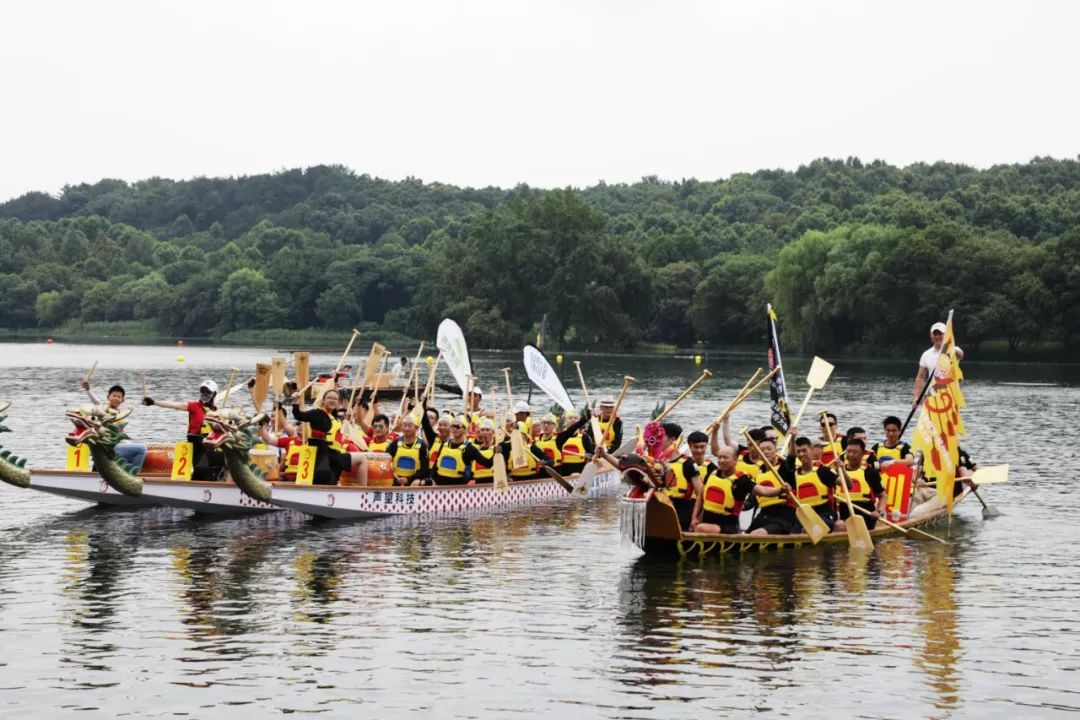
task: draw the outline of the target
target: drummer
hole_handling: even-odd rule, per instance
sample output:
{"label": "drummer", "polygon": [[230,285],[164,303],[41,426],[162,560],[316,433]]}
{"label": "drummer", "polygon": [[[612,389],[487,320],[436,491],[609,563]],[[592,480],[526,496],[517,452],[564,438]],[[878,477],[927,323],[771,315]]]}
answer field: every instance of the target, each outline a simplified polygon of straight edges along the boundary
{"label": "drummer", "polygon": [[193,446],[192,467],[192,480],[223,480],[225,466],[223,454],[219,449],[208,453],[203,450],[202,441],[210,431],[210,427],[205,421],[206,412],[218,410],[214,402],[218,389],[214,381],[208,379],[199,386],[199,399],[185,402],[167,401],[157,401],[148,396],[143,398],[143,404],[188,412],[187,440]]}

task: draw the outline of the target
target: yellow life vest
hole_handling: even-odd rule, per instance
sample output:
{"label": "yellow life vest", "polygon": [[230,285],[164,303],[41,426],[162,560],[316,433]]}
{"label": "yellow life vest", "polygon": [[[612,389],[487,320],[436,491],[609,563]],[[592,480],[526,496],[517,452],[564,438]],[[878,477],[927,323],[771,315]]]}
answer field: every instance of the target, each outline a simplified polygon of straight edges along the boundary
{"label": "yellow life vest", "polygon": [[341,422],[335,417],[331,416],[331,427],[327,434],[326,441],[329,448],[337,452],[343,452],[344,449],[338,439],[338,435],[341,428]]}
{"label": "yellow life vest", "polygon": [[536,446],[540,448],[556,465],[562,462],[562,454],[556,443],[556,438],[554,435],[547,439],[540,438],[535,441]]}
{"label": "yellow life vest", "polygon": [[872,451],[877,458],[879,462],[884,459],[889,459],[894,461],[904,459],[902,454],[905,444],[901,442],[889,449],[884,443],[878,443],[873,446]]}
{"label": "yellow life vest", "polygon": [[[667,493],[669,497],[684,499],[689,499],[694,497],[694,490],[691,478],[686,477],[685,472],[685,461],[692,459],[683,455],[677,458],[676,462],[671,464],[667,481]],[[695,473],[700,473],[700,468],[694,463]]]}
{"label": "yellow life vest", "polygon": [[[771,488],[778,488],[782,486],[782,482],[772,471],[759,468],[759,472],[755,479],[756,483]],[[756,501],[758,507],[763,509],[770,506],[786,504],[788,502],[786,498],[782,496],[757,496]]]}
{"label": "yellow life vest", "polygon": [[432,443],[430,452],[429,453],[429,463],[433,466],[442,448],[444,441],[439,437],[437,435]]}
{"label": "yellow life vest", "polygon": [[830,489],[819,479],[817,472],[817,467],[813,466],[809,472],[803,472],[797,471],[796,475],[797,489],[798,496],[802,503],[811,507],[816,507],[826,504],[830,498]]}
{"label": "yellow life vest", "polygon": [[520,468],[511,468],[509,473],[511,477],[528,477],[536,474],[540,466],[538,461],[527,444],[525,450],[525,454],[527,461],[527,466]]}
{"label": "yellow life vest", "polygon": [[736,472],[740,473],[756,480],[756,479],[761,472],[761,468],[759,465],[741,458],[736,463]]}
{"label": "yellow life vest", "polygon": [[395,475],[408,478],[412,477],[419,471],[420,465],[420,453],[422,445],[418,438],[410,445],[403,440],[399,440],[392,461]]}
{"label": "yellow life vest", "polygon": [[836,457],[842,456],[844,452],[840,438],[835,437],[831,443],[825,442],[818,443],[821,450],[821,459],[820,461],[822,465],[827,465]]}
{"label": "yellow life vest", "polygon": [[441,477],[448,478],[460,478],[464,476],[466,465],[463,456],[463,452],[468,443],[463,443],[455,448],[452,442],[447,442],[441,449],[436,462],[436,474]]}
{"label": "yellow life vest", "polygon": [[711,474],[705,483],[703,491],[703,510],[720,515],[731,516],[737,516],[742,503],[737,503],[733,494],[733,485],[739,474],[737,473],[722,478],[718,473]]}
{"label": "yellow life vest", "polygon": [[602,435],[603,441],[605,446],[610,445],[614,440],[614,431],[613,426],[615,418],[614,415],[610,421],[599,420],[600,427],[603,433]]}
{"label": "yellow life vest", "polygon": [[391,442],[388,438],[387,440],[380,442],[373,440],[367,443],[369,453],[370,452],[386,452]]}
{"label": "yellow life vest", "polygon": [[[474,461],[472,462],[472,478],[480,480],[491,479],[493,476],[493,464],[489,467],[485,467]],[[477,452],[486,460],[493,460],[496,450],[494,446],[486,448],[476,446]]]}
{"label": "yellow life vest", "polygon": [[576,463],[584,461],[586,453],[581,435],[578,432],[566,440],[561,449],[563,463]]}
{"label": "yellow life vest", "polygon": [[[853,503],[866,502],[872,502],[872,492],[865,478],[865,468],[861,468],[857,470],[848,470],[846,471],[848,485],[851,493],[850,497]],[[837,494],[840,499],[846,502],[842,483],[837,483]]]}

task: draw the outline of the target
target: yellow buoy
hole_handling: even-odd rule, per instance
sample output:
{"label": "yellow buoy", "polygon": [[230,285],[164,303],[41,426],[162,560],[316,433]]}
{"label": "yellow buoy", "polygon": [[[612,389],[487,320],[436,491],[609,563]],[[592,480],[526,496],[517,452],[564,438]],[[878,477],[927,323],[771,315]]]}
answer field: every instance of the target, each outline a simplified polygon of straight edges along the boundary
{"label": "yellow buoy", "polygon": [[431,366],[434,362],[434,358],[430,355],[426,357],[426,363]]}
{"label": "yellow buoy", "polygon": [[178,355],[176,359],[178,363],[183,363],[185,360],[185,356],[183,355]]}
{"label": "yellow buoy", "polygon": [[700,365],[702,361],[702,357],[699,355],[695,355],[694,357],[694,361],[696,365]]}
{"label": "yellow buoy", "polygon": [[559,355],[556,355],[556,360],[557,364],[561,365],[563,361],[563,357],[561,354],[557,354]]}

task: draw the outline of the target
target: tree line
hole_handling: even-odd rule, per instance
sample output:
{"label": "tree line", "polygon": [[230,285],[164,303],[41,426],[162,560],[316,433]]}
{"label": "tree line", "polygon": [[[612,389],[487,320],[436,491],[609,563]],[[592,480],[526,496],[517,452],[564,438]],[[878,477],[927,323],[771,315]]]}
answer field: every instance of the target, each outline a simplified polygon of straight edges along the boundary
{"label": "tree line", "polygon": [[983,170],[944,162],[900,167],[850,158],[817,160],[794,171],[764,170],[716,181],[643,179],[635,184],[601,184],[583,189],[463,188],[411,179],[392,183],[331,165],[235,179],[103,181],[64,188],[57,197],[34,191],[0,205],[0,328],[55,328],[72,319],[87,322],[145,321],[167,336],[214,336],[247,329],[348,329],[363,321],[414,337],[428,337],[442,317],[455,317],[477,347],[514,347],[533,335],[545,314],[549,340],[565,345],[628,348],[647,342],[718,347],[763,343],[765,302],[778,309],[785,349],[889,356],[925,344],[927,326],[951,306],[957,310],[958,333],[968,347],[1002,339],[1013,352],[1032,342],[1059,342],[1067,352],[1080,343],[1080,161],[1046,158]]}

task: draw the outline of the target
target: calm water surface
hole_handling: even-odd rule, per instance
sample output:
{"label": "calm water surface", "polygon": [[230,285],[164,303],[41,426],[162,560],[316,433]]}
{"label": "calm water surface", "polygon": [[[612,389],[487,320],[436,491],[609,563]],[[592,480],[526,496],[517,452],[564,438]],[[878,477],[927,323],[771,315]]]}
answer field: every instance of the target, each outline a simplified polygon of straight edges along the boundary
{"label": "calm water surface", "polygon": [[[657,718],[738,716],[750,711],[782,717],[1046,717],[1080,712],[1080,597],[1076,470],[1063,462],[1080,421],[1076,368],[966,365],[970,452],[982,464],[1012,463],[1011,483],[983,492],[1006,516],[984,522],[977,503],[961,505],[946,532],[951,546],[899,539],[880,542],[872,557],[857,560],[844,546],[686,563],[644,556],[619,542],[617,499],[565,500],[546,507],[427,521],[324,522],[285,512],[239,519],[207,519],[168,509],[112,511],[0,484],[0,717],[235,717],[241,713],[377,717],[540,717]],[[207,376],[223,385],[231,366],[250,368],[270,350],[188,347],[179,365],[177,348],[0,344],[1,400],[14,399],[0,443],[39,466],[63,466],[64,408],[86,402],[76,383],[97,358],[96,386],[121,382],[136,397],[143,371],[156,399],[187,399]],[[883,415],[904,414],[915,360],[904,365],[838,363],[834,376],[811,405],[878,434]],[[700,371],[688,359],[568,357],[564,374],[572,397],[581,399],[571,360],[581,358],[593,396],[616,393],[624,373],[638,378],[624,406],[630,422],[642,420],[656,401],[675,397]],[[673,416],[689,428],[703,425],[723,408],[757,365],[754,361],[710,359],[714,374]],[[143,440],[176,440],[184,431],[184,414],[142,407],[132,417],[128,432]],[[517,356],[477,355],[482,387],[502,386],[500,367],[514,366],[516,396],[527,391]],[[764,424],[768,407],[762,393],[736,412],[735,427]],[[791,359],[787,369],[793,404],[802,396],[807,362]],[[332,368],[337,357],[318,355],[312,369]]]}

